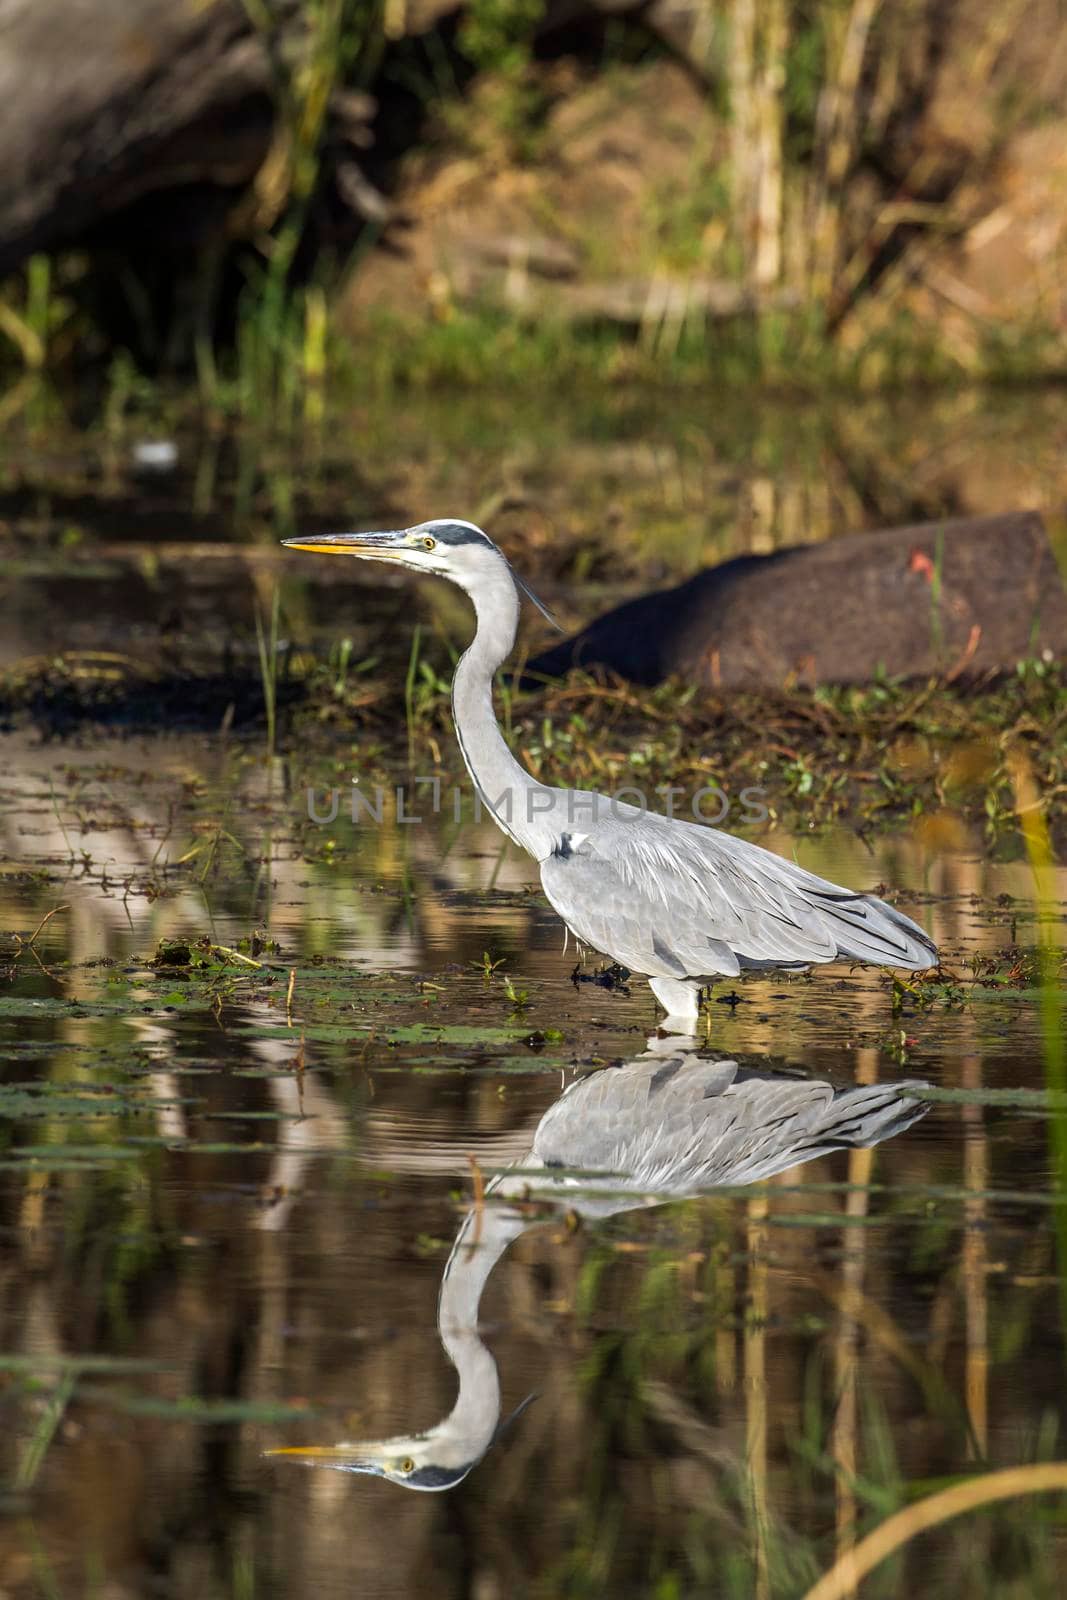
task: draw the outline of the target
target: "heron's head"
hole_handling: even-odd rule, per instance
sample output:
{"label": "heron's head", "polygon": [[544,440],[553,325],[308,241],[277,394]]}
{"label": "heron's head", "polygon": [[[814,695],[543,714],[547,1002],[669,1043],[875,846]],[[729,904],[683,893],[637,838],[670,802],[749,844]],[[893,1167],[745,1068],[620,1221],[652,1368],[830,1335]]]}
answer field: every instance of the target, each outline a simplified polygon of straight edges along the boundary
{"label": "heron's head", "polygon": [[536,596],[532,593],[491,539],[473,523],[451,519],[434,519],[402,530],[300,536],[282,541],[287,547],[314,553],[345,556],[392,563],[448,578],[476,597],[487,585],[507,575],[550,621],[554,621]]}

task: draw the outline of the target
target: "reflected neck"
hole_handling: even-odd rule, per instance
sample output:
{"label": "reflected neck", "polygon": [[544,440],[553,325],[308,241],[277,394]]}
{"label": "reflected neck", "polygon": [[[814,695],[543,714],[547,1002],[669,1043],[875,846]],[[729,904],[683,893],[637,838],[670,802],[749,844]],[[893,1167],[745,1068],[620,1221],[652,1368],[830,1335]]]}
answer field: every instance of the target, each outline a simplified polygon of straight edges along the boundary
{"label": "reflected neck", "polygon": [[459,1377],[459,1391],[453,1410],[439,1429],[452,1440],[456,1466],[479,1459],[491,1445],[500,1418],[501,1398],[499,1376],[495,1360],[481,1339],[477,1321],[480,1301],[490,1274],[512,1241],[530,1225],[529,1218],[494,1204],[471,1211],[459,1231],[442,1279],[438,1311],[438,1327],[440,1339]]}

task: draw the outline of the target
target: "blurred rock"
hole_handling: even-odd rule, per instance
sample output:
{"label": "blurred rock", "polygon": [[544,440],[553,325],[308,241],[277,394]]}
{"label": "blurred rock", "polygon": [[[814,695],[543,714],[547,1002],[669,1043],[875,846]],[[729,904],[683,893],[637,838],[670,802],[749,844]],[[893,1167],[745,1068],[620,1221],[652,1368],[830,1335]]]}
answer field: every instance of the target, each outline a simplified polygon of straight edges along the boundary
{"label": "blurred rock", "polygon": [[265,158],[273,123],[269,61],[238,0],[208,0],[207,4],[179,5],[163,0],[7,0],[0,37],[0,273],[8,272],[28,254],[74,241],[104,218],[148,193],[205,182],[233,188],[249,181]]}
{"label": "blurred rock", "polygon": [[863,683],[877,677],[961,677],[1014,668],[1020,659],[1067,654],[1067,596],[1040,517],[1030,512],[993,517],[961,519],[851,535],[817,544],[736,558],[699,574],[678,587],[638,598],[606,614],[580,633],[530,661],[528,673],[555,677],[574,667],[607,669],[626,679],[650,686],[673,674],[712,688],[773,687],[793,683]]}

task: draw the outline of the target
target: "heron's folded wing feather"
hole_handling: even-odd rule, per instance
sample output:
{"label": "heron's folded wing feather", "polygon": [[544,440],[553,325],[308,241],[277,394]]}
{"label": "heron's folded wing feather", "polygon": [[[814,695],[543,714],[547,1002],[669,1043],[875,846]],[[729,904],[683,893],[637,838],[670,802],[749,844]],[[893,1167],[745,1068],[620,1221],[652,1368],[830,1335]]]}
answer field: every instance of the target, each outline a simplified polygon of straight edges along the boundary
{"label": "heron's folded wing feather", "polygon": [[938,962],[937,944],[912,919],[874,895],[847,890],[753,843],[716,830],[683,824],[679,848],[703,856],[714,853],[742,883],[759,885],[759,892],[778,900],[788,914],[803,929],[816,919],[834,945],[837,958],[922,970]]}
{"label": "heron's folded wing feather", "polygon": [[688,976],[737,975],[740,969],[736,956],[719,936],[711,901],[687,875],[655,875],[644,862],[628,858],[627,847],[638,843],[622,824],[623,838],[601,827],[575,849],[550,856],[540,864],[542,883],[549,902],[579,938],[594,949],[639,972],[653,976],[684,978]]}
{"label": "heron's folded wing feather", "polygon": [[574,849],[562,849],[541,863],[542,882],[549,901],[579,937],[594,948],[648,975],[669,977],[735,975],[745,963],[800,965],[842,958],[910,967],[928,966],[937,957],[934,945],[912,921],[874,897],[849,892],[763,849],[713,829],[640,813],[635,820],[602,820]]}

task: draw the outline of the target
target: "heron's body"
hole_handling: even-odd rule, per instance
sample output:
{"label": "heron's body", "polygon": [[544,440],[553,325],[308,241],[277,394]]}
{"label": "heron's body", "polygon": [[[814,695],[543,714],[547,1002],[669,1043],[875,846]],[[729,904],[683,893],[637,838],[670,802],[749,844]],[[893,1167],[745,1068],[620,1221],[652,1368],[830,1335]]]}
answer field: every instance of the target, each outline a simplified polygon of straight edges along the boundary
{"label": "heron's body", "polygon": [[542,1116],[528,1153],[489,1186],[490,1203],[471,1212],[462,1224],[443,1273],[438,1306],[438,1333],[459,1378],[459,1394],[450,1416],[425,1433],[388,1440],[272,1451],[314,1465],[382,1476],[411,1489],[440,1490],[455,1486],[482,1458],[500,1432],[501,1390],[495,1361],[479,1335],[478,1312],[485,1283],[511,1242],[538,1220],[536,1208],[508,1203],[527,1199],[531,1189],[592,1220],[709,1189],[760,1182],[799,1163],[839,1149],[871,1146],[900,1132],[926,1113],[914,1082],[867,1085],[837,1090],[826,1082],[765,1071],[744,1071],[732,1060],[709,1060],[660,1038],[649,1052],[616,1068],[605,1068],[575,1082]]}
{"label": "heron's body", "polygon": [[503,555],[481,530],[462,522],[438,521],[390,534],[355,534],[286,541],[299,548],[391,560],[448,577],[465,589],[476,608],[476,637],[457,667],[453,684],[454,722],[461,750],[477,792],[504,832],[536,858],[547,898],[580,942],[647,978],[673,1026],[687,1032],[697,1019],[701,986],[716,977],[736,976],[745,969],[798,968],[840,960],[917,969],[937,962],[936,946],[916,924],[878,898],[840,888],[761,848],[714,828],[663,816],[594,793],[542,785],[515,760],[501,733],[493,709],[493,679],[514,645],[519,611],[517,580]]}

